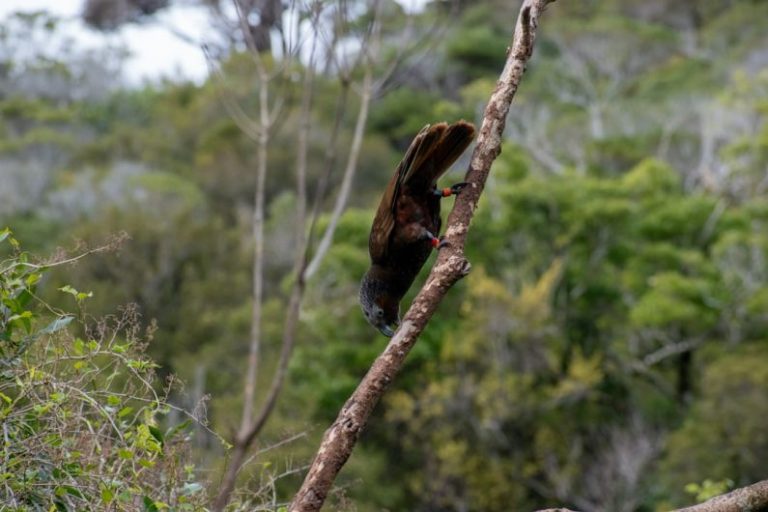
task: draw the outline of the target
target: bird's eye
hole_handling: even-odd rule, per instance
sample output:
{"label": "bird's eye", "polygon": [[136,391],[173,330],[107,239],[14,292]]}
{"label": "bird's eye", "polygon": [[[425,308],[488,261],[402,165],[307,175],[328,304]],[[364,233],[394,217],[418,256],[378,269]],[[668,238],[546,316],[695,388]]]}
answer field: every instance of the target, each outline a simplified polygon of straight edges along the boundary
{"label": "bird's eye", "polygon": [[376,313],[379,318],[383,317],[383,310],[378,310],[377,313]]}

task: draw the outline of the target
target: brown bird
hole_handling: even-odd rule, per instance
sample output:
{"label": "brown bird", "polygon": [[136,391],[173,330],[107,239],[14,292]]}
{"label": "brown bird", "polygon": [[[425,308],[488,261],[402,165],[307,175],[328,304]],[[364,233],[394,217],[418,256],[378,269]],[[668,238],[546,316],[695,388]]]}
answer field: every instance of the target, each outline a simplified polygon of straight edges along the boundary
{"label": "brown bird", "polygon": [[445,243],[438,236],[441,224],[440,201],[442,197],[458,194],[467,184],[462,182],[446,189],[437,189],[436,182],[466,149],[474,137],[475,129],[471,123],[460,121],[449,126],[446,122],[425,126],[414,139],[396,170],[384,193],[374,219],[369,238],[370,267],[362,279],[359,298],[366,320],[386,336],[392,336],[399,323],[399,303],[408,290],[433,249],[442,247]]}

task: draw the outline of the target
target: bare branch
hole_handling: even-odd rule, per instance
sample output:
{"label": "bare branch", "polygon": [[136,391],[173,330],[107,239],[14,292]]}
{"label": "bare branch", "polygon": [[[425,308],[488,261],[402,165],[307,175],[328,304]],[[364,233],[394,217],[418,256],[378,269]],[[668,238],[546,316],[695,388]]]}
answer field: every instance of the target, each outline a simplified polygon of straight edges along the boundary
{"label": "bare branch", "polygon": [[347,101],[350,88],[350,82],[342,77],[341,79],[333,127],[328,142],[325,155],[325,168],[318,181],[313,200],[313,204],[310,216],[310,224],[308,234],[308,246],[312,246],[317,221],[318,221],[321,203],[326,193],[330,180],[331,175],[336,161],[338,136],[341,130],[341,126],[347,106]]}
{"label": "bare branch", "polygon": [[226,79],[220,68],[214,64],[214,60],[207,49],[204,45],[203,49],[209,69],[209,74],[220,82],[215,90],[226,111],[244,134],[257,143],[259,139],[259,134],[263,127],[261,124],[253,120],[242,108],[231,95],[226,93],[223,89],[226,84]]}
{"label": "bare branch", "polygon": [[341,185],[334,206],[330,221],[305,272],[307,280],[313,276],[331,245],[337,224],[346,206],[351,188],[354,176],[358,167],[358,161],[368,115],[368,111],[372,93],[372,71],[370,65],[366,69],[361,92],[361,102],[350,151]]}
{"label": "bare branch", "polygon": [[666,345],[642,358],[642,364],[647,368],[653,366],[670,357],[681,354],[685,352],[689,352],[698,347],[702,344],[701,340],[694,339]]}
{"label": "bare branch", "polygon": [[[764,480],[749,486],[738,489],[724,495],[718,496],[697,505],[681,509],[677,509],[671,512],[758,512],[768,510],[768,480]],[[537,511],[538,512],[575,512],[564,508],[557,508]]]}
{"label": "bare branch", "polygon": [[261,430],[271,414],[283,385],[295,343],[300,307],[305,287],[304,271],[306,264],[306,247],[307,243],[306,224],[307,197],[306,186],[308,143],[311,126],[311,109],[314,74],[314,58],[315,46],[313,42],[309,63],[305,75],[301,112],[301,123],[298,136],[297,176],[296,243],[294,266],[293,271],[294,281],[284,324],[280,357],[265,402],[247,434],[241,440],[247,448]]}
{"label": "bare branch", "polygon": [[756,512],[768,510],[768,480],[764,480],[749,486],[738,489],[731,492],[711,499],[703,503],[675,511],[676,512]]}
{"label": "bare branch", "polygon": [[405,358],[447,292],[455,283],[469,272],[470,266],[464,254],[464,245],[469,225],[490,170],[490,166],[501,151],[502,134],[511,102],[524,72],[526,63],[531,55],[539,16],[544,8],[551,0],[525,0],[520,10],[512,46],[504,69],[486,108],[476,147],[465,180],[471,184],[458,197],[448,219],[446,237],[449,245],[441,251],[425,285],[419,292],[405,316],[400,327],[384,351],[374,362],[371,368],[341,410],[336,420],[326,432],[310,469],[290,508],[291,512],[307,512],[320,510],[337,475],[349,457],[376,404],[404,364]]}
{"label": "bare branch", "polygon": [[307,199],[306,189],[307,161],[315,71],[315,42],[318,38],[313,38],[313,44],[304,77],[298,137],[296,172],[296,241],[294,271],[296,278],[292,290],[284,326],[280,358],[264,403],[254,419],[254,408],[256,381],[260,362],[261,326],[263,282],[263,238],[266,162],[270,117],[267,92],[268,76],[259,69],[259,98],[261,126],[259,133],[259,150],[253,226],[255,242],[253,268],[253,298],[251,339],[244,392],[243,410],[240,429],[233,442],[233,451],[213,506],[214,510],[222,510],[227,504],[234,489],[239,470],[245,462],[247,453],[256,436],[264,426],[274,407],[283,384],[295,342],[300,304],[305,284],[303,275],[306,259],[306,221]]}

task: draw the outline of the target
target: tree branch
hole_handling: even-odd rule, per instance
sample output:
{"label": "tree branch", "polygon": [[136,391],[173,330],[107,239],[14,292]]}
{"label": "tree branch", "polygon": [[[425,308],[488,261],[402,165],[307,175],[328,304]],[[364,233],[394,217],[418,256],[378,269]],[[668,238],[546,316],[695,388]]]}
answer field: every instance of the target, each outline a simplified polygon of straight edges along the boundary
{"label": "tree branch", "polygon": [[[760,512],[768,510],[768,480],[764,480],[749,486],[738,489],[726,494],[718,496],[697,505],[681,509],[677,509],[671,512]],[[538,510],[537,512],[575,512],[568,509],[562,508]]]}
{"label": "tree branch", "polygon": [[372,75],[371,64],[366,68],[362,87],[361,102],[347,163],[340,188],[329,223],[325,230],[312,259],[306,268],[305,276],[308,280],[315,274],[331,245],[335,231],[341,216],[345,209],[351,189],[352,184],[358,165],[358,159],[362,145],[372,92]]}
{"label": "tree branch", "polygon": [[675,511],[676,512],[758,512],[768,510],[768,480],[764,480],[749,486],[741,488],[720,496],[715,497],[703,503]]}
{"label": "tree branch", "polygon": [[458,196],[448,219],[446,235],[448,246],[442,249],[425,285],[419,292],[403,319],[401,326],[341,410],[336,420],[326,432],[310,469],[290,508],[291,512],[317,511],[321,508],[337,475],[349,457],[375,406],[388,386],[403,366],[405,358],[449,289],[471,269],[463,252],[469,224],[488,176],[491,165],[500,152],[502,135],[511,101],[517,89],[532,51],[539,15],[552,0],[524,0],[518,18],[512,46],[508,51],[508,59],[486,108],[477,142],[465,180],[471,184]]}

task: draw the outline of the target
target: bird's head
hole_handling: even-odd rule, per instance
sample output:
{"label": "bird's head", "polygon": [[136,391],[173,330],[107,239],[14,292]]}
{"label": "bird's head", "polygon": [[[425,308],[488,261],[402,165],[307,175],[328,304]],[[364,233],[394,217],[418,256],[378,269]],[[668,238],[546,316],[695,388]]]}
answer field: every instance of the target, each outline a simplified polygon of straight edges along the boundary
{"label": "bird's head", "polygon": [[387,290],[387,285],[386,281],[371,275],[370,271],[366,273],[361,282],[359,298],[363,313],[366,319],[371,325],[375,327],[383,334],[388,337],[392,336],[400,323],[399,312],[399,300],[393,297]]}

